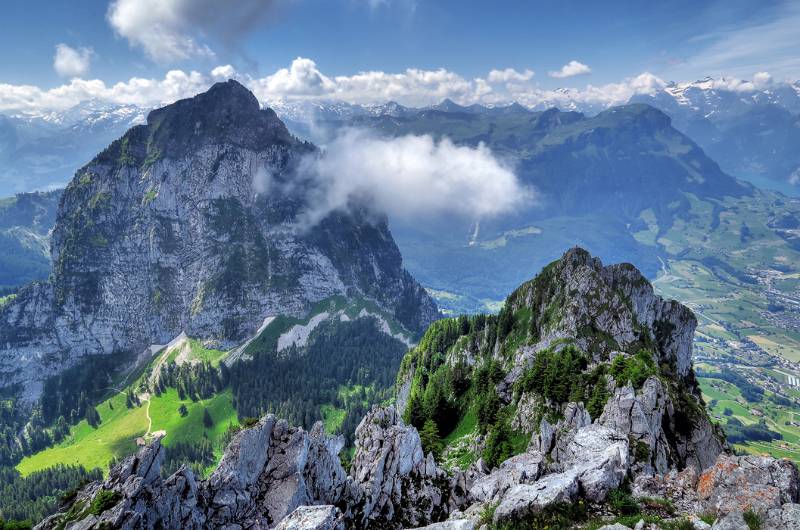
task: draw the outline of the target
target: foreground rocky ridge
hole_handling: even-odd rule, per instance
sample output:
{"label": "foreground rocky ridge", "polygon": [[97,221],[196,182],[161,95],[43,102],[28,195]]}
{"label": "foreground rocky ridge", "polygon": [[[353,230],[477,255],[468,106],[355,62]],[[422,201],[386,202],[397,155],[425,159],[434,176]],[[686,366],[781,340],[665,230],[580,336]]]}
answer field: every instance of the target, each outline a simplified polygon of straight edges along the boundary
{"label": "foreground rocky ridge", "polygon": [[[800,479],[793,463],[768,457],[732,456],[719,431],[709,422],[694,381],[690,358],[694,318],[684,306],[655,297],[646,281],[630,266],[605,267],[581,249],[573,249],[536,279],[515,291],[498,317],[447,320],[433,325],[418,347],[410,351],[399,376],[399,407],[373,408],[356,430],[356,451],[349,471],[339,461],[342,439],[325,435],[319,423],[308,433],[269,416],[237,434],[209,479],[199,480],[186,468],[165,479],[159,473],[164,450],[158,442],[114,468],[105,482],[87,486],[64,511],[41,523],[38,528],[257,528],[310,529],[430,527],[439,529],[580,527],[592,516],[613,524],[621,496],[650,507],[636,528],[709,528],[708,519],[717,528],[747,528],[745,520],[759,519],[763,529],[787,530],[800,524]],[[466,436],[474,455],[462,465],[450,464],[455,445],[437,449],[431,427],[444,422],[435,412],[441,408],[456,417],[473,408],[479,409],[476,428]],[[569,375],[545,371],[543,387],[534,375],[543,360],[555,367],[572,358]],[[527,442],[518,450],[496,442],[508,425]],[[558,389],[571,381],[590,385],[591,397],[584,405],[586,390]],[[491,425],[484,425],[487,398],[497,402]],[[451,371],[457,367],[473,387],[465,389]],[[426,421],[420,432],[414,425],[421,413]]]}
{"label": "foreground rocky ridge", "polygon": [[235,81],[217,84],[207,92],[151,112],[145,125],[135,126],[77,173],[62,196],[51,244],[53,272],[50,280],[21,289],[16,299],[0,308],[0,387],[23,392],[27,401],[39,397],[44,380],[92,355],[120,354],[129,361],[152,344],[166,344],[183,332],[226,350],[252,336],[266,317],[278,315],[303,316],[315,302],[334,296],[359,297],[373,301],[413,333],[423,330],[438,315],[434,302],[405,270],[384,218],[359,209],[330,215],[311,230],[298,229],[297,223],[306,201],[305,183],[295,168],[303,157],[316,155],[315,147],[294,138],[271,109],[261,109],[254,95]]}

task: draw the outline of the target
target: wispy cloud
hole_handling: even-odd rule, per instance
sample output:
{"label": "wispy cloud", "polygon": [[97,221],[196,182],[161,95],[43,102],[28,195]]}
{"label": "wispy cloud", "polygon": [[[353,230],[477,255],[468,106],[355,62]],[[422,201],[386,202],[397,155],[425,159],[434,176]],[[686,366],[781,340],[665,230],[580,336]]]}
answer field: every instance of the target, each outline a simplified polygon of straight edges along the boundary
{"label": "wispy cloud", "polygon": [[549,71],[548,76],[555,78],[567,78],[591,73],[591,68],[587,65],[576,60],[572,60],[557,71]]}
{"label": "wispy cloud", "polygon": [[497,83],[520,82],[529,81],[535,75],[534,71],[527,69],[521,72],[511,68],[506,68],[501,70],[494,69],[489,72],[487,79],[490,83]]}
{"label": "wispy cloud", "polygon": [[698,35],[693,40],[700,45],[700,50],[685,61],[678,71],[687,71],[697,76],[702,75],[720,76],[724,75],[746,77],[756,72],[766,70],[776,77],[797,77],[800,72],[800,2],[788,1],[775,8],[764,11],[759,17],[737,24]]}

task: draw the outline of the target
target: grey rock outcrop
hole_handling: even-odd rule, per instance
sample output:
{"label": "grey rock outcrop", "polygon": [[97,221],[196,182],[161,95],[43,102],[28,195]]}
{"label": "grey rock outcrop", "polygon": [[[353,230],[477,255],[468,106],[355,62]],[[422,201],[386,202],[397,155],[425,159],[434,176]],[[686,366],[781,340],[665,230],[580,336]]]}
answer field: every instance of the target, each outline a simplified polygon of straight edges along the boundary
{"label": "grey rock outcrop", "polygon": [[319,506],[301,506],[297,508],[280,522],[275,528],[277,530],[345,530],[341,512],[335,506],[327,505]]}
{"label": "grey rock outcrop", "polygon": [[[605,407],[598,421],[602,424],[629,435],[632,443],[636,444],[637,470],[647,474],[665,474],[670,468],[691,466],[700,471],[714,464],[718,455],[726,449],[715,428],[705,415],[696,414],[690,419],[684,414],[678,418],[673,401],[659,378],[651,375],[637,393],[631,386],[617,388]],[[674,435],[688,429],[688,434],[680,438]],[[689,425],[677,425],[689,421]]]}
{"label": "grey rock outcrop", "polygon": [[[292,427],[270,415],[234,436],[215,471],[205,480],[197,480],[189,469],[183,468],[164,480],[160,474],[165,452],[158,440],[114,468],[105,482],[86,486],[77,497],[78,507],[45,520],[37,527],[42,530],[57,528],[70,520],[89,527],[104,524],[129,529],[272,528],[292,529],[391,528],[414,527],[446,519],[452,508],[465,501],[467,484],[462,473],[449,476],[436,465],[432,455],[424,456],[417,429],[404,425],[394,409],[375,407],[364,419],[358,429],[352,476],[347,475],[338,458],[344,439],[325,435],[321,422],[308,431]],[[102,491],[113,492],[116,503],[96,517],[85,510]]]}
{"label": "grey rock outcrop", "polygon": [[356,452],[353,459],[352,472],[353,479],[361,487],[354,500],[362,507],[356,516],[362,526],[385,525],[392,523],[412,527],[445,518],[449,508],[450,480],[445,472],[437,466],[432,454],[425,456],[418,433],[415,428],[405,425],[394,407],[381,408],[375,407],[363,418],[356,431]]}
{"label": "grey rock outcrop", "polygon": [[[198,481],[190,470],[183,468],[164,480],[159,475],[165,452],[158,440],[114,467],[105,483],[91,485],[81,491],[75,502],[88,507],[101,491],[115,492],[119,502],[97,516],[78,510],[74,520],[98,525],[106,523],[115,528],[141,529],[174,528],[196,529],[205,528],[270,528],[302,506],[345,504],[345,493],[349,491],[348,479],[338,459],[341,442],[324,436],[320,423],[310,432],[288,426],[286,422],[269,415],[253,426],[238,433],[229,444],[218,467],[207,480]],[[305,521],[336,522],[330,528],[337,528],[343,517],[336,507],[336,515],[333,519],[319,510],[300,510],[290,522],[293,526]],[[55,528],[65,521],[66,513],[44,520],[38,527],[42,529]],[[300,525],[285,528],[305,528]]]}
{"label": "grey rock outcrop", "polygon": [[745,456],[721,455],[713,466],[702,473],[698,480],[697,489],[699,499],[707,511],[722,514],[726,514],[731,512],[751,510],[763,516],[773,509],[779,508],[786,503],[797,503],[800,492],[800,477],[796,466],[788,460],[781,460],[770,457],[749,455]]}

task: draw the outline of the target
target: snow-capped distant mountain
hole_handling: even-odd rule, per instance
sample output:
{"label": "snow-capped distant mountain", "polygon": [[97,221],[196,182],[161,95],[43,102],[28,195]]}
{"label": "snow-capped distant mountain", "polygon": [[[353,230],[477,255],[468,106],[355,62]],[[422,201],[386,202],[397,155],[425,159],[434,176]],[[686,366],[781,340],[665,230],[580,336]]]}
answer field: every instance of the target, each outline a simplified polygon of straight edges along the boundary
{"label": "snow-capped distant mountain", "polygon": [[104,148],[134,125],[144,122],[148,109],[132,106],[102,106],[89,103],[61,112],[29,114],[0,115],[0,195],[8,195],[19,192],[58,187],[65,184],[79,167],[89,161],[95,153]]}
{"label": "snow-capped distant mountain", "polygon": [[671,83],[662,90],[651,94],[634,96],[630,101],[649,104],[667,113],[677,128],[695,140],[727,172],[747,179],[759,185],[777,189],[792,195],[800,193],[800,93],[800,83],[772,83],[760,88],[752,84],[707,78],[693,83]]}

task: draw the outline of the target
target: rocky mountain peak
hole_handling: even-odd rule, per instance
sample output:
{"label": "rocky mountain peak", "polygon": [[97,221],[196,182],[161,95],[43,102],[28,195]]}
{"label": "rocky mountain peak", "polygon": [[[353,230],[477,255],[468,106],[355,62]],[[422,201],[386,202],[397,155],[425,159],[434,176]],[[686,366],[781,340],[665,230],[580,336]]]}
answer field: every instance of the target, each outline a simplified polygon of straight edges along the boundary
{"label": "rocky mountain peak", "polygon": [[508,312],[516,313],[523,311],[530,313],[529,337],[539,349],[564,340],[573,340],[596,361],[606,360],[615,352],[623,351],[632,354],[643,348],[651,350],[657,360],[671,366],[680,377],[689,377],[691,368],[692,339],[697,322],[691,311],[677,302],[665,300],[655,294],[653,288],[642,274],[630,264],[603,265],[599,258],[593,257],[584,249],[576,247],[569,250],[558,260],[545,268],[539,276],[524,284],[510,295],[506,303]]}
{"label": "rocky mountain peak", "polygon": [[147,118],[147,137],[150,143],[146,147],[149,152],[160,150],[163,156],[179,156],[189,149],[197,149],[210,144],[229,144],[256,150],[266,148],[271,145],[292,145],[299,142],[292,137],[283,123],[271,109],[262,109],[254,94],[235,80],[215,84],[208,91],[150,112]]}
{"label": "rocky mountain peak", "polygon": [[64,191],[52,237],[53,274],[49,282],[23,289],[15,301],[0,308],[0,371],[3,385],[24,389],[27,398],[38,398],[45,379],[81,361],[84,356],[118,354],[131,359],[154,344],[166,344],[182,333],[212,341],[220,349],[230,349],[253,335],[268,316],[304,316],[319,301],[338,296],[371,300],[415,335],[437,316],[436,305],[405,269],[384,217],[366,212],[336,212],[303,234],[294,229],[304,189],[266,185],[296,178],[300,160],[315,148],[292,137],[273,111],[260,108],[255,96],[234,80],[214,85],[209,91],[151,112],[146,125],[135,126],[79,171]]}

